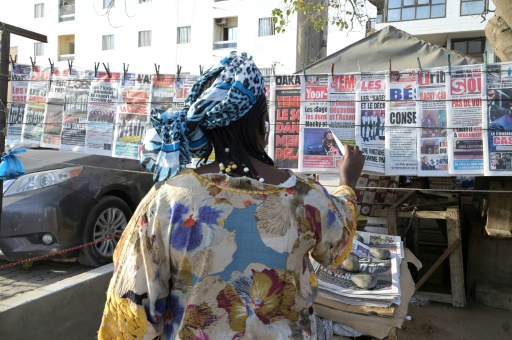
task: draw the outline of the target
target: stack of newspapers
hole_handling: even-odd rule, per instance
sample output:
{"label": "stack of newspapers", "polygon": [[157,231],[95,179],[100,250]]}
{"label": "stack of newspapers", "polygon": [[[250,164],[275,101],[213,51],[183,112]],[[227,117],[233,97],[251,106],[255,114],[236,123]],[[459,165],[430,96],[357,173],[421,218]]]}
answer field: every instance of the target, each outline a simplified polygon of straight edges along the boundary
{"label": "stack of newspapers", "polygon": [[[337,301],[347,305],[388,308],[395,304],[400,305],[400,266],[404,253],[403,244],[399,236],[387,235],[357,231],[358,237],[354,238],[351,254],[352,260],[359,263],[355,270],[349,271],[340,266],[335,268],[326,268],[315,262],[313,263],[317,279],[319,283],[319,297]],[[389,258],[376,258],[370,253],[383,253],[370,248],[377,248],[389,250]],[[371,288],[362,286],[354,276],[371,278]]]}

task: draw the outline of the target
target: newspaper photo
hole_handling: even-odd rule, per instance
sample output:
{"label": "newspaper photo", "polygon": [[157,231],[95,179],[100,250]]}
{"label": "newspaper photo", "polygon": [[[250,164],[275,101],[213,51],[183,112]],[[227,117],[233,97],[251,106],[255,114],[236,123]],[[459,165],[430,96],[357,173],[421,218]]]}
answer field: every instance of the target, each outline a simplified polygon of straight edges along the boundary
{"label": "newspaper photo", "polygon": [[173,108],[173,99],[175,95],[175,76],[167,74],[161,74],[157,75],[153,75],[153,85],[151,95],[151,108],[160,109],[165,111]]}
{"label": "newspaper photo", "polygon": [[508,176],[512,175],[512,63],[503,63],[501,64],[490,64],[485,75],[486,90],[483,108],[484,125],[486,129],[484,137],[484,174],[489,176]]}

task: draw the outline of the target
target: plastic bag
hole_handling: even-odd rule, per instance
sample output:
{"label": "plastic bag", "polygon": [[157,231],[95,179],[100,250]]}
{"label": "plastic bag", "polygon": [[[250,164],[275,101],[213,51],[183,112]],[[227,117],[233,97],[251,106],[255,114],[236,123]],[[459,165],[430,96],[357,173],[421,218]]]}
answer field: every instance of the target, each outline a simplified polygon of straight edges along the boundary
{"label": "plastic bag", "polygon": [[0,180],[4,180],[13,179],[25,174],[25,170],[23,165],[20,161],[15,155],[22,153],[27,151],[23,148],[18,148],[13,151],[8,149],[7,155],[2,156],[2,160],[0,164]]}

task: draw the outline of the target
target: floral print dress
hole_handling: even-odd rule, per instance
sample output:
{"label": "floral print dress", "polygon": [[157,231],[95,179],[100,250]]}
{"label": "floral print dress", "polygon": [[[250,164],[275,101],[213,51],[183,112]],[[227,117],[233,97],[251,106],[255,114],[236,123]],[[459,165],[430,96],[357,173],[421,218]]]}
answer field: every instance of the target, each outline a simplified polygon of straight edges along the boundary
{"label": "floral print dress", "polygon": [[199,175],[189,170],[152,189],[140,204],[122,236],[114,254],[114,273],[110,283],[98,339],[316,339],[316,327],[313,306],[317,290],[317,283],[310,261],[310,255],[324,266],[337,265],[349,254],[355,230],[355,198],[351,188],[340,186],[332,197],[318,182],[294,175],[280,186],[269,185],[247,178],[235,178],[220,174]]}

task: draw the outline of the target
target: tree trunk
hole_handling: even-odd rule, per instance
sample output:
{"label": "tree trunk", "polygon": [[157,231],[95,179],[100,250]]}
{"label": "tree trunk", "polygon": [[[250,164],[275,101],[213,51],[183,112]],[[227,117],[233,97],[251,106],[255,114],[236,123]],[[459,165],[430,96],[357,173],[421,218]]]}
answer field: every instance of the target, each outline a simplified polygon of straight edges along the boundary
{"label": "tree trunk", "polygon": [[508,0],[493,0],[496,7],[495,15],[489,20],[487,26],[486,24],[485,32],[491,46],[499,58],[503,61],[512,61],[512,1]]}

